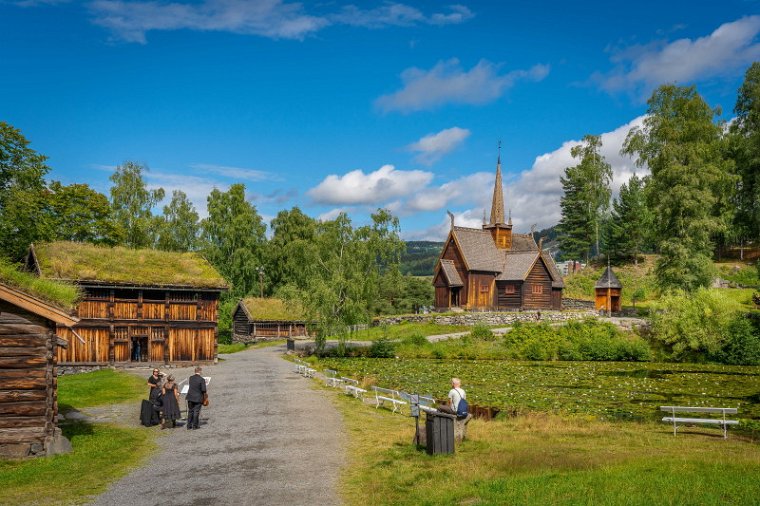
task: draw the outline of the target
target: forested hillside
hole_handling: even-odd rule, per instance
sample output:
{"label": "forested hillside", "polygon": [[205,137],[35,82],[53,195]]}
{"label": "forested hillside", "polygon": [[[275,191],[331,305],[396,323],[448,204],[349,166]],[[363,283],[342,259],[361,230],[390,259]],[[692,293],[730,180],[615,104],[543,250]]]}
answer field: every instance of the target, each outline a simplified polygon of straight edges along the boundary
{"label": "forested hillside", "polygon": [[431,276],[437,260],[440,254],[444,243],[435,241],[406,241],[406,251],[402,254],[400,268],[402,273],[417,276]]}

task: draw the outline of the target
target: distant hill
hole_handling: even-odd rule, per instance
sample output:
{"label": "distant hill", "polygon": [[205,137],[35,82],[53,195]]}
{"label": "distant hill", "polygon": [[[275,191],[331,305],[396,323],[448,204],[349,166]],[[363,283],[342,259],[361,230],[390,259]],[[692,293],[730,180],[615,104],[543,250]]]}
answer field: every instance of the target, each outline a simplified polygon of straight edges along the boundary
{"label": "distant hill", "polygon": [[409,274],[417,276],[431,276],[433,272],[436,262],[441,252],[444,242],[432,241],[406,241],[406,252],[402,255],[400,268],[403,274]]}

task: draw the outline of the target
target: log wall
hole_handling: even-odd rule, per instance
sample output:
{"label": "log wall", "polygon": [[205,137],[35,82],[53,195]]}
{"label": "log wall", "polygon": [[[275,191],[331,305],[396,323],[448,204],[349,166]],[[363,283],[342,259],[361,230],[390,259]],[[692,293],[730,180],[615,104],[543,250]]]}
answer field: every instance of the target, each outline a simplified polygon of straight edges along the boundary
{"label": "log wall", "polygon": [[132,361],[136,348],[135,343],[140,341],[140,362],[210,362],[216,359],[217,342],[218,292],[160,290],[156,289],[84,287],[85,295],[77,310],[77,315],[81,321],[72,330],[60,327],[57,334],[69,343],[68,349],[58,349],[57,360],[64,364],[107,364],[126,363]]}
{"label": "log wall", "polygon": [[552,282],[548,270],[544,264],[543,259],[539,258],[528,275],[524,284],[522,292],[523,296],[523,308],[528,309],[552,309]]}
{"label": "log wall", "polygon": [[0,300],[0,457],[23,457],[31,455],[45,455],[47,441],[54,436],[57,421],[57,386],[55,352],[56,342],[52,327],[47,320]]}

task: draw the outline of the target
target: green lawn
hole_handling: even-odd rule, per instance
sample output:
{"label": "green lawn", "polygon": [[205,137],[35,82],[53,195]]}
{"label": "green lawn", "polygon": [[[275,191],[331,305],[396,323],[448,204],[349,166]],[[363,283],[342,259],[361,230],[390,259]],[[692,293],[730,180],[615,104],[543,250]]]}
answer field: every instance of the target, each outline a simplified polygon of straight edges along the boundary
{"label": "green lawn", "polygon": [[471,326],[437,324],[428,322],[422,323],[405,322],[395,325],[380,325],[348,334],[348,340],[361,341],[373,341],[381,338],[385,338],[393,340],[408,338],[415,335],[426,336],[444,334],[467,331],[472,330]]}
{"label": "green lawn", "polygon": [[147,378],[141,378],[134,375],[110,369],[103,369],[89,373],[61,376],[58,380],[58,392],[59,410],[64,413],[69,409],[79,409],[94,406],[112,404],[131,401],[138,402],[143,398],[147,398],[148,389]]}
{"label": "green lawn", "polygon": [[[50,457],[21,460],[0,460],[0,504],[6,505],[25,504],[81,504],[90,501],[94,495],[101,493],[113,482],[144,461],[155,448],[156,430],[142,428],[127,428],[106,424],[92,424],[68,421],[60,424],[64,434],[72,443],[73,451],[68,454]],[[94,406],[127,402],[139,403],[147,394],[146,380],[127,373],[110,370],[102,370],[89,373],[63,376],[59,378],[59,408],[62,413],[73,408],[79,410]]]}
{"label": "green lawn", "polygon": [[248,349],[256,349],[276,346],[285,344],[285,339],[280,340],[270,341],[263,341],[253,344],[236,343],[228,344],[218,344],[218,354],[227,354],[239,352]]}
{"label": "green lawn", "polygon": [[666,424],[607,422],[592,420],[587,417],[531,414],[487,422],[475,419],[468,425],[468,439],[458,446],[455,454],[431,457],[413,445],[414,424],[411,418],[373,408],[336,392],[333,397],[344,417],[344,425],[348,435],[348,461],[341,478],[341,495],[347,505],[481,505],[590,504],[617,505],[692,504],[696,505],[755,504],[760,496],[760,455],[757,445],[732,434],[726,442],[716,429],[689,429],[675,437]]}

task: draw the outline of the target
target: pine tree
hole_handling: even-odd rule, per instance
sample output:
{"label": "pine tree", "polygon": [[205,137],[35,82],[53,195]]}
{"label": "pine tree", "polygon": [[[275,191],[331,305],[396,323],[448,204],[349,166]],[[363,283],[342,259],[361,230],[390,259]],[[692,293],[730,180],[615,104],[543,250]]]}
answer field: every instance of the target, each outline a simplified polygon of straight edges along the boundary
{"label": "pine tree", "polygon": [[605,212],[609,206],[612,171],[611,166],[599,152],[602,144],[599,136],[586,135],[583,140],[584,144],[578,145],[571,149],[572,157],[580,159],[580,164],[566,168],[564,177],[561,177],[564,193],[560,203],[562,216],[558,229],[561,248],[566,256],[585,257],[587,262],[592,245],[595,245],[594,254],[600,254],[600,235]]}
{"label": "pine tree", "polygon": [[619,197],[613,201],[612,210],[608,224],[607,247],[611,259],[617,261],[633,258],[635,264],[637,264],[638,256],[644,249],[648,242],[650,228],[652,223],[651,214],[646,204],[645,187],[646,179],[639,178],[634,174],[627,183],[621,185]]}

